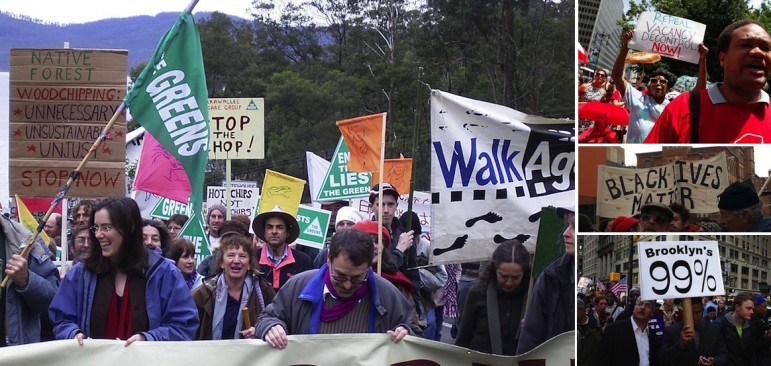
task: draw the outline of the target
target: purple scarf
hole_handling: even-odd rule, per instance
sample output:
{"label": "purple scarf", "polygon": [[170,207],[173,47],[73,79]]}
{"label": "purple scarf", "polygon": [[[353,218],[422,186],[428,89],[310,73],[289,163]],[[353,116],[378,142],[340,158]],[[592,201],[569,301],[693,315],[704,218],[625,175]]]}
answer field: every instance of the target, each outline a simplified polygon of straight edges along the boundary
{"label": "purple scarf", "polygon": [[366,294],[368,290],[368,283],[362,284],[356,292],[348,299],[340,299],[331,281],[331,276],[328,268],[324,276],[324,283],[333,296],[341,302],[337,304],[327,307],[322,305],[321,314],[321,320],[324,322],[332,322],[341,318],[352,310]]}

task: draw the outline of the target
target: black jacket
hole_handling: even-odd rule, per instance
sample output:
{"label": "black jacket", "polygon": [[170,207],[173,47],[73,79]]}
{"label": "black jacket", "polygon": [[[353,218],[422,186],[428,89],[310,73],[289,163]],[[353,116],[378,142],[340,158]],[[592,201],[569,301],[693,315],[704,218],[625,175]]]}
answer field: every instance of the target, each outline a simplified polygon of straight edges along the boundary
{"label": "black jacket", "polygon": [[702,320],[698,326],[697,330],[699,342],[691,341],[681,348],[680,341],[680,334],[684,326],[683,322],[676,323],[669,327],[665,328],[664,338],[659,357],[662,366],[690,366],[697,365],[700,356],[709,357],[714,357],[715,361],[714,365],[724,365],[727,360],[727,355],[726,348],[720,333],[720,326]]}
{"label": "black jacket", "polygon": [[650,366],[659,366],[659,361],[658,355],[661,347],[661,341],[655,336],[655,332],[649,330],[648,334],[649,350],[649,355],[639,355],[631,318],[615,321],[607,326],[602,337],[600,348],[604,354],[599,356],[599,366],[623,366],[638,365],[640,357],[648,357]]}

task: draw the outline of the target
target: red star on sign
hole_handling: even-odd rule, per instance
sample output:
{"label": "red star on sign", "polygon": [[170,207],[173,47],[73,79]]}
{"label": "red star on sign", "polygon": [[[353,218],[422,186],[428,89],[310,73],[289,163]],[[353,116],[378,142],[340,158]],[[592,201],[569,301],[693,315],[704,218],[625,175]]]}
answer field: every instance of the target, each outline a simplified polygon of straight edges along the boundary
{"label": "red star on sign", "polygon": [[15,130],[13,135],[16,136],[21,136],[21,129],[16,129],[18,130]]}
{"label": "red star on sign", "polygon": [[116,134],[116,136],[120,137],[124,137],[122,136],[124,135],[122,131],[117,131]]}
{"label": "red star on sign", "polygon": [[14,116],[19,115],[21,114],[21,110],[22,109],[18,108],[14,110]]}
{"label": "red star on sign", "polygon": [[36,151],[36,147],[34,145],[30,145],[27,147],[27,151],[30,152],[34,152]]}
{"label": "red star on sign", "polygon": [[103,146],[102,152],[106,154],[111,155],[111,149],[109,147],[105,146],[104,148]]}

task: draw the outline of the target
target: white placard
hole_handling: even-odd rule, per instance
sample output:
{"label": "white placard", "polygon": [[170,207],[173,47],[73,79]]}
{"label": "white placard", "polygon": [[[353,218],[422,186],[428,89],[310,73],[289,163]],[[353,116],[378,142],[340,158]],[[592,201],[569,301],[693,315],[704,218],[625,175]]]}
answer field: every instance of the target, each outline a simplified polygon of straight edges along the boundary
{"label": "white placard", "polygon": [[629,44],[630,48],[652,52],[668,57],[697,64],[699,59],[698,46],[703,40],[707,25],[687,19],[658,12],[652,12],[648,11],[641,14],[635,28],[634,36]]}
{"label": "white placard", "polygon": [[646,300],[708,296],[725,294],[721,272],[721,265],[717,241],[673,241],[671,242],[638,242],[639,275],[641,294],[641,299]]}

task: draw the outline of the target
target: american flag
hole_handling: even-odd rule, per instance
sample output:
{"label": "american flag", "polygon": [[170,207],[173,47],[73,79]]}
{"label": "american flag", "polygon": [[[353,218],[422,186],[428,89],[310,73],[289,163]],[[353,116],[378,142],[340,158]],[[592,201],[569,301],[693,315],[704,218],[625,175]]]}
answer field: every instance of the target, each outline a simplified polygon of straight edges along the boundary
{"label": "american flag", "polygon": [[597,281],[596,286],[599,291],[603,293],[605,292],[605,287],[602,281]]}
{"label": "american flag", "polygon": [[627,290],[627,278],[625,277],[615,284],[611,286],[610,290],[618,297],[620,297],[620,294],[626,292]]}

